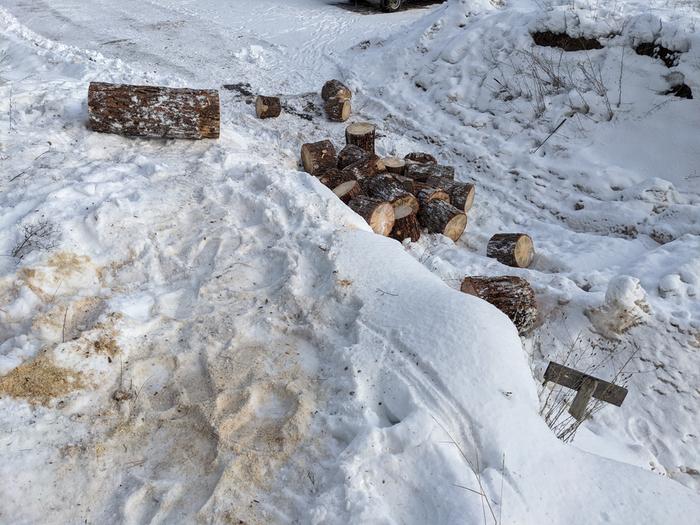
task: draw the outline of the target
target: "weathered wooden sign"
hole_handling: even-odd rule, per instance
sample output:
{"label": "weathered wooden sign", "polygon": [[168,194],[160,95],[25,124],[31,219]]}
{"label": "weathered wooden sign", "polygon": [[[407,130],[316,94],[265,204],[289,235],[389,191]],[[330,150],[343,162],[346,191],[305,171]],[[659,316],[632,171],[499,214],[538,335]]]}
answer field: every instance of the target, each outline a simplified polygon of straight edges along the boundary
{"label": "weathered wooden sign", "polygon": [[617,406],[621,406],[628,392],[626,388],[614,384],[551,361],[544,374],[544,385],[549,381],[577,391],[576,395],[569,409],[569,413],[580,422],[585,416],[587,405],[592,397]]}

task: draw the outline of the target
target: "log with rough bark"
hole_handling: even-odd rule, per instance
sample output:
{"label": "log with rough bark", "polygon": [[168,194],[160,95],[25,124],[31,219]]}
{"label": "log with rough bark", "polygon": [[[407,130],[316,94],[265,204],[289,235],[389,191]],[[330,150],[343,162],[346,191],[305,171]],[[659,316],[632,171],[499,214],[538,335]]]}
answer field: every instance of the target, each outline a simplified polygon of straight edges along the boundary
{"label": "log with rough bark", "polygon": [[352,174],[336,168],[323,168],[325,169],[320,169],[314,174],[319,180],[320,182],[332,190],[341,184],[350,181],[357,180]]}
{"label": "log with rough bark", "polygon": [[378,173],[383,171],[384,169],[382,161],[375,155],[371,155],[342,169],[353,175],[356,179],[361,180],[365,178],[372,177]]}
{"label": "log with rough bark", "polygon": [[448,194],[450,198],[450,202],[456,207],[466,213],[472,208],[475,195],[475,188],[474,184],[455,181],[443,177],[431,176],[426,179],[425,184],[434,187],[438,187],[444,189]]}
{"label": "log with rough bark", "polygon": [[421,152],[414,152],[407,154],[404,158],[408,163],[429,164],[437,164],[437,161],[435,157],[427,153]]}
{"label": "log with rough bark", "polygon": [[450,180],[454,180],[455,171],[453,167],[449,166],[434,164],[428,164],[408,163],[404,172],[404,176],[411,178],[420,182],[426,182],[428,178],[437,177],[445,178]]}
{"label": "log with rough bark", "polygon": [[385,173],[360,180],[361,184],[365,193],[370,196],[391,203],[396,208],[406,206],[410,208],[414,213],[418,212],[419,206],[418,199],[413,195],[405,190],[403,186],[395,178]]}
{"label": "log with rough bark", "polygon": [[352,98],[352,93],[350,89],[344,84],[338,80],[333,79],[326,82],[322,88],[321,93],[323,100],[328,100],[332,98],[348,99]]}
{"label": "log with rough bark", "polygon": [[416,213],[408,206],[402,206],[395,209],[395,224],[389,236],[401,242],[409,238],[413,243],[420,239],[420,226],[417,219]]}
{"label": "log with rough bark", "polygon": [[340,152],[338,155],[337,168],[343,169],[347,166],[366,159],[371,155],[358,146],[352,145],[346,145]]}
{"label": "log with rough bark", "polygon": [[534,246],[532,240],[528,235],[521,233],[504,233],[494,235],[489,241],[487,247],[487,256],[496,259],[503,264],[514,267],[521,268],[528,268],[534,259]]}
{"label": "log with rough bark", "polygon": [[376,128],[373,124],[366,122],[356,122],[347,126],[345,133],[346,139],[346,143],[358,146],[371,154],[375,154],[375,140]]}
{"label": "log with rough bark", "polygon": [[255,103],[256,109],[256,116],[261,119],[278,117],[281,113],[282,108],[280,99],[278,97],[258,96]]}
{"label": "log with rough bark", "polygon": [[351,116],[351,103],[349,99],[333,97],[327,100],[324,105],[325,113],[329,120],[336,122],[344,122]]}
{"label": "log with rough bark", "polygon": [[386,157],[382,159],[384,164],[386,171],[393,174],[398,175],[403,175],[406,165],[405,161],[396,157]]}
{"label": "log with rough bark", "polygon": [[89,126],[93,131],[123,135],[156,138],[197,139],[218,138],[220,133],[220,104],[218,91],[114,84],[92,82],[89,87],[88,100]]}
{"label": "log with rough bark", "polygon": [[503,276],[499,277],[466,277],[461,286],[461,291],[478,297],[490,303],[507,315],[515,325],[520,335],[526,335],[534,328],[537,318],[538,311],[534,292],[527,280],[514,276]]}
{"label": "log with rough bark", "polygon": [[337,165],[335,146],[328,140],[324,140],[319,142],[303,144],[301,148],[301,159],[304,170],[313,175],[320,170],[333,167]]}
{"label": "log with rough bark", "polygon": [[387,236],[391,231],[395,222],[395,215],[394,208],[390,203],[361,195],[350,201],[347,205],[359,215],[364,218],[374,232],[381,235]]}
{"label": "log with rough bark", "polygon": [[341,201],[347,204],[351,200],[362,195],[363,193],[362,189],[358,181],[354,180],[350,180],[343,183],[337,186],[332,190],[335,195],[339,197]]}
{"label": "log with rough bark", "polygon": [[[420,206],[423,207],[429,202],[435,200],[441,200],[445,201],[449,203],[450,199],[449,195],[443,190],[439,188],[434,188],[426,186],[418,190],[415,195],[418,199]],[[424,186],[420,183],[416,183],[416,187],[417,185]]]}
{"label": "log with rough bark", "polygon": [[467,216],[462,212],[444,200],[433,200],[420,208],[418,215],[418,219],[421,225],[427,229],[429,233],[440,233],[455,241],[459,239],[465,230],[467,223]]}

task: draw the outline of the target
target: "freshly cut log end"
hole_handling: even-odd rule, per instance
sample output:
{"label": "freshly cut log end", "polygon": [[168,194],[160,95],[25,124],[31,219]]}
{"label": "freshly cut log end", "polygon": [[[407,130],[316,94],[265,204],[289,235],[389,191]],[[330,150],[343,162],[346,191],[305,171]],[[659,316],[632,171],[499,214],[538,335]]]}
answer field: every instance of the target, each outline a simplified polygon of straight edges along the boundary
{"label": "freshly cut log end", "polygon": [[359,215],[364,218],[374,232],[380,235],[387,236],[393,228],[395,221],[395,215],[394,208],[390,203],[364,196],[360,196],[351,200],[347,205]]}
{"label": "freshly cut log end", "polygon": [[375,140],[376,128],[373,124],[366,122],[359,122],[348,125],[345,132],[346,139],[346,143],[358,146],[374,156],[375,153]]}
{"label": "freshly cut log end", "polygon": [[319,142],[303,144],[301,148],[301,159],[304,170],[311,174],[316,174],[319,170],[329,168],[335,167],[337,163],[336,158],[336,153],[335,148],[329,140],[324,140]]}
{"label": "freshly cut log end", "polygon": [[220,104],[219,95],[216,90],[197,90],[193,89],[127,85],[92,82],[89,87],[88,99],[89,126],[92,131],[138,137],[188,139],[220,138]]}
{"label": "freshly cut log end", "polygon": [[394,226],[389,236],[401,242],[409,238],[413,243],[419,240],[421,235],[419,222],[418,222],[416,214],[409,206],[403,206],[394,209],[395,215],[395,221]]}
{"label": "freshly cut log end", "polygon": [[369,196],[385,201],[389,202],[396,208],[404,206],[409,207],[413,213],[418,212],[419,206],[418,199],[413,195],[405,190],[402,184],[389,174],[379,174],[373,177],[362,179],[361,182],[363,189]]}
{"label": "freshly cut log end", "polygon": [[461,292],[476,296],[492,304],[508,316],[515,325],[520,335],[526,335],[532,331],[536,324],[538,312],[534,291],[528,282],[524,279],[514,276],[486,277],[473,276],[464,278],[461,287]]}
{"label": "freshly cut log end", "polygon": [[352,145],[346,145],[340,152],[338,155],[337,167],[342,169],[355,163],[366,159],[371,155],[358,146]]}
{"label": "freshly cut log end", "polygon": [[327,100],[324,105],[325,112],[329,120],[336,122],[345,122],[351,116],[351,103],[349,99],[334,97]]}
{"label": "freshly cut log end", "polygon": [[455,167],[435,164],[426,164],[408,163],[404,172],[404,176],[411,178],[417,181],[425,183],[428,179],[436,177],[453,180],[455,175]]}
{"label": "freshly cut log end", "polygon": [[382,159],[384,164],[386,171],[393,174],[398,175],[403,175],[406,165],[405,161],[396,157],[386,157]]}
{"label": "freshly cut log end", "polygon": [[427,153],[421,152],[414,152],[407,154],[404,158],[405,160],[412,163],[425,164],[437,164],[437,161],[435,157]]}
{"label": "freshly cut log end", "polygon": [[332,190],[334,194],[340,198],[340,200],[347,204],[351,200],[362,195],[363,193],[362,189],[358,181],[352,180],[343,183],[337,186]]}
{"label": "freshly cut log end", "polygon": [[350,89],[344,84],[338,80],[333,79],[326,82],[323,86],[321,91],[321,95],[323,100],[328,100],[332,98],[348,99],[352,98],[352,93]]}
{"label": "freshly cut log end", "polygon": [[336,168],[325,168],[317,171],[315,175],[321,183],[328,187],[332,190],[343,183],[356,180],[356,179],[352,174]]}
{"label": "freshly cut log end", "polygon": [[429,233],[439,233],[444,235],[456,242],[461,236],[466,228],[468,216],[444,200],[432,200],[420,208],[418,215],[418,219],[421,225],[427,229]]}
{"label": "freshly cut log end", "polygon": [[522,233],[505,233],[494,235],[489,241],[487,247],[487,256],[496,259],[503,264],[514,267],[521,268],[528,268],[531,264],[535,255],[533,242],[530,236]]}
{"label": "freshly cut log end", "polygon": [[278,97],[258,96],[255,103],[256,107],[256,116],[262,119],[278,117],[281,113],[282,108],[280,99]]}
{"label": "freshly cut log end", "polygon": [[363,159],[350,165],[345,167],[343,170],[353,175],[356,179],[361,180],[367,178],[373,177],[384,169],[381,160],[375,155],[367,156]]}

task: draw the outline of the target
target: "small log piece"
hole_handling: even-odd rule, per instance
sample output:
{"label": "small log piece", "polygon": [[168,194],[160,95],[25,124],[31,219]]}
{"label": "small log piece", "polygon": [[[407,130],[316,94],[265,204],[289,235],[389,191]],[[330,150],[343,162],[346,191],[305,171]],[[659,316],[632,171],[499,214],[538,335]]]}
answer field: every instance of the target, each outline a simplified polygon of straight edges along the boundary
{"label": "small log piece", "polygon": [[328,140],[323,140],[318,142],[303,144],[301,148],[301,159],[304,170],[313,175],[319,170],[334,167],[337,165],[335,146]]}
{"label": "small log piece", "polygon": [[[419,190],[415,194],[418,199],[420,206],[423,207],[429,202],[435,200],[441,200],[445,201],[449,203],[450,199],[449,195],[443,190],[438,188],[424,187]],[[416,186],[421,185],[420,183],[416,183]]]}
{"label": "small log piece", "polygon": [[351,103],[349,99],[333,97],[327,100],[324,105],[325,113],[329,120],[336,122],[345,122],[351,116]]}
{"label": "small log piece", "polygon": [[419,223],[431,233],[438,233],[446,236],[455,242],[462,236],[467,224],[467,216],[462,212],[444,200],[438,200],[436,199],[426,203],[426,205],[421,207],[418,214]]}
{"label": "small log piece", "polygon": [[363,193],[362,189],[358,181],[354,180],[350,180],[343,183],[337,186],[332,190],[334,194],[340,198],[340,200],[346,204],[351,200],[362,195]]}
{"label": "small log piece", "polygon": [[421,152],[414,152],[407,154],[404,158],[408,163],[429,164],[437,164],[437,161],[435,157],[427,153]]}
{"label": "small log piece", "polygon": [[426,179],[425,184],[434,187],[438,187],[444,189],[448,194],[453,205],[466,213],[472,208],[475,195],[475,188],[474,184],[455,181],[443,177],[431,176]]}
{"label": "small log piece", "polygon": [[262,119],[278,117],[281,113],[282,108],[280,99],[278,97],[258,96],[255,103],[256,109],[256,116]]}
{"label": "small log piece", "polygon": [[419,203],[417,198],[413,195],[405,190],[403,186],[395,178],[385,173],[360,180],[362,186],[365,193],[371,197],[379,199],[383,201],[389,202],[396,208],[406,206],[410,208],[413,213],[417,213],[419,208]]}
{"label": "small log piece", "polygon": [[326,101],[332,98],[336,98],[348,100],[352,98],[352,92],[347,86],[338,80],[333,79],[326,82],[323,86],[321,92],[322,99]]}
{"label": "small log piece", "polygon": [[356,180],[356,179],[351,173],[335,168],[318,169],[315,175],[319,180],[323,184],[332,190],[343,183]]}
{"label": "small log piece", "polygon": [[420,182],[425,182],[432,177],[438,177],[453,180],[455,175],[454,167],[435,164],[428,164],[408,163],[404,172],[404,176],[411,178]]}
{"label": "small log piece", "polygon": [[387,172],[397,175],[403,175],[406,165],[405,161],[396,157],[387,157],[382,159],[383,163]]}
{"label": "small log piece", "polygon": [[364,196],[359,196],[349,202],[348,206],[359,215],[364,218],[374,232],[380,235],[387,236],[393,228],[395,221],[395,215],[394,208],[390,203]]}
{"label": "small log piece", "polygon": [[461,286],[461,292],[476,296],[490,303],[507,315],[515,325],[520,335],[525,335],[532,331],[536,323],[538,312],[534,291],[527,281],[519,277],[514,276],[484,277],[473,276],[465,278]]}
{"label": "small log piece", "polygon": [[505,233],[494,235],[489,241],[487,247],[487,256],[496,259],[503,264],[518,268],[526,268],[530,266],[534,258],[534,249],[533,242],[530,236],[522,233]]}
{"label": "small log piece", "polygon": [[352,145],[346,145],[340,152],[338,155],[337,168],[343,169],[348,166],[357,162],[367,159],[370,155],[364,150],[358,146]]}
{"label": "small log piece", "polygon": [[375,155],[375,142],[376,128],[373,124],[366,122],[356,122],[347,126],[345,133],[346,139],[346,143],[358,146],[370,154]]}
{"label": "small log piece", "polygon": [[403,243],[404,239],[410,239],[413,243],[419,240],[421,235],[420,228],[416,215],[410,207],[406,206],[395,208],[395,224],[389,236]]}
{"label": "small log piece", "polygon": [[130,136],[157,138],[191,139],[220,138],[220,103],[218,90],[197,90],[193,89],[127,85],[93,82],[89,84],[88,101],[89,126],[92,131]]}
{"label": "small log piece", "polygon": [[384,168],[380,158],[375,155],[367,156],[367,157],[344,168],[343,171],[346,171],[353,175],[356,179],[361,180],[365,178],[372,177],[378,173],[384,171]]}

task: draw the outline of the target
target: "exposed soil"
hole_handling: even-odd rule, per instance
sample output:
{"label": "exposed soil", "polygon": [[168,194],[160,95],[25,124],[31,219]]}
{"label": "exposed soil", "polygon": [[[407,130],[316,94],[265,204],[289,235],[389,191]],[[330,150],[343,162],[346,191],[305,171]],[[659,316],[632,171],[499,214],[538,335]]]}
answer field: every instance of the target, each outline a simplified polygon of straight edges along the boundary
{"label": "exposed soil", "polygon": [[645,42],[640,44],[635,48],[636,54],[646,56],[662,60],[667,67],[670,68],[678,65],[678,60],[682,52],[669,49],[653,42]]}
{"label": "exposed soil", "polygon": [[568,52],[588,50],[599,49],[603,47],[598,40],[594,38],[578,37],[573,37],[565,33],[556,33],[549,31],[532,33],[532,38],[536,45],[548,47],[556,47]]}
{"label": "exposed soil", "polygon": [[686,84],[681,84],[673,87],[665,92],[665,94],[669,95],[673,95],[680,98],[693,99],[692,91],[690,87]]}

